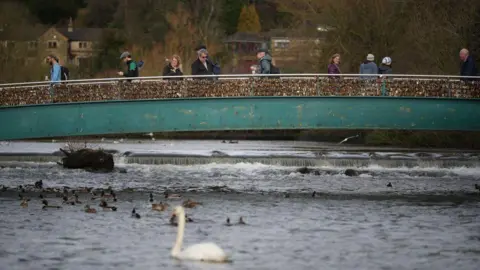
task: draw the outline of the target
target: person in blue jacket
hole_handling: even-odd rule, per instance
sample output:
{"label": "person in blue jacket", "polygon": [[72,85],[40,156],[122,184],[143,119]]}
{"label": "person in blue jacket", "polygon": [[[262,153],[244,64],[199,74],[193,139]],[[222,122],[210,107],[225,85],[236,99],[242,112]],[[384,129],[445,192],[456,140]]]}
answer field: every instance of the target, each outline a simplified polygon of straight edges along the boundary
{"label": "person in blue jacket", "polygon": [[61,67],[58,62],[58,58],[57,57],[53,55],[49,55],[46,59],[47,63],[50,64],[51,67],[50,72],[50,79],[52,84],[54,84],[61,81]]}

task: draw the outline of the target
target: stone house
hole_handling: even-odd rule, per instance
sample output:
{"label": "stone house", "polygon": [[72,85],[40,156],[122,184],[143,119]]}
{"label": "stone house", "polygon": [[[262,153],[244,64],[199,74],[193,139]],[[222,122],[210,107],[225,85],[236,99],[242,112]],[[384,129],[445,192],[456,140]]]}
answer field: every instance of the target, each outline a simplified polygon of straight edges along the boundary
{"label": "stone house", "polygon": [[[12,32],[6,33],[0,32],[0,39],[3,46],[13,52],[18,52],[13,54],[20,55],[23,57],[18,57],[18,61],[23,61],[27,64],[37,58],[43,58],[50,54],[52,54],[58,57],[62,65],[82,67],[86,65],[90,65],[90,61],[95,51],[96,44],[102,39],[103,29],[95,28],[74,28],[71,20],[67,28],[62,28],[52,27],[47,29],[43,28],[36,28],[30,31],[18,31],[24,34],[16,34]],[[21,52],[27,52],[26,56]]]}

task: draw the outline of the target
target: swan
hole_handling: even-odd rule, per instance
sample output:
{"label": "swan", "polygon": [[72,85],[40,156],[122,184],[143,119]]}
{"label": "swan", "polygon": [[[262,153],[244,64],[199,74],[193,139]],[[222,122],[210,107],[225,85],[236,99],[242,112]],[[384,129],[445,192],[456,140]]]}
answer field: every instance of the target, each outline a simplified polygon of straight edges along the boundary
{"label": "swan", "polygon": [[174,213],[178,219],[178,228],[176,242],[174,246],[171,251],[171,257],[181,260],[190,260],[208,262],[220,263],[229,262],[229,258],[226,254],[220,247],[213,243],[206,243],[196,244],[191,246],[187,248],[182,251],[181,249],[183,240],[185,224],[185,209],[181,206],[177,206],[174,211]]}

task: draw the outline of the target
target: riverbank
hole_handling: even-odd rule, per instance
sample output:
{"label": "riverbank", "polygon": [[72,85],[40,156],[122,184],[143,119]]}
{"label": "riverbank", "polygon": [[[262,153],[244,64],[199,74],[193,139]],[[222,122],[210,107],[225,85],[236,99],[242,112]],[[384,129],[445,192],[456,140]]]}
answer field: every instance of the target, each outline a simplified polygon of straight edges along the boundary
{"label": "riverbank", "polygon": [[[452,131],[410,131],[366,130],[277,130],[255,131],[224,131],[202,132],[169,132],[146,134],[109,134],[96,136],[80,137],[70,137],[54,138],[55,141],[67,141],[80,143],[86,141],[97,141],[103,139],[117,140],[121,138],[132,141],[149,140],[155,139],[156,140],[221,140],[219,141],[242,140],[279,141],[304,141],[321,142],[337,144],[337,147],[341,147],[345,145],[350,145],[367,149],[373,147],[385,147],[399,149],[405,148],[416,151],[428,151],[433,148],[444,149],[480,150],[480,132]],[[41,138],[28,141],[51,142],[53,139],[42,140]],[[341,144],[338,143],[349,137],[353,137]]]}

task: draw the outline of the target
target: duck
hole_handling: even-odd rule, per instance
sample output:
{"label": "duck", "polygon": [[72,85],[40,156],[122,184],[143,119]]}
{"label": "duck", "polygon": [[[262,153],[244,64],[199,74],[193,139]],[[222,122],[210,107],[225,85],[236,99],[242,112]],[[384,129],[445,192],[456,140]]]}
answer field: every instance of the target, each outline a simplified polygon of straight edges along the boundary
{"label": "duck", "polygon": [[475,189],[476,189],[480,191],[480,185],[476,184],[474,185]]}
{"label": "duck", "polygon": [[132,213],[132,217],[139,219],[141,218],[140,214],[136,213],[136,210],[137,209],[133,208]]}
{"label": "duck", "polygon": [[246,223],[243,219],[243,217],[240,217],[238,223],[240,225],[246,225]]}
{"label": "duck", "polygon": [[311,197],[315,197],[316,195],[316,191],[313,191]]}
{"label": "duck", "polygon": [[52,208],[57,209],[63,208],[61,206],[49,205],[48,201],[45,199],[43,199],[42,202],[43,206],[42,209]]}
{"label": "duck", "polygon": [[30,201],[30,199],[23,199],[21,203],[20,202],[20,206],[24,208],[28,207],[28,201]]}
{"label": "duck", "polygon": [[99,205],[101,207],[105,210],[117,211],[117,207],[113,206],[109,206],[107,202],[104,200],[103,199]]}
{"label": "duck", "polygon": [[25,193],[26,192],[25,188],[21,185],[19,185],[18,188],[21,193]]}
{"label": "duck", "polygon": [[75,202],[73,201],[69,201],[68,197],[67,196],[63,196],[62,199],[63,200],[62,203],[65,204],[71,205],[75,205]]}
{"label": "duck", "polygon": [[104,198],[112,198],[116,197],[116,196],[113,190],[112,191],[111,189],[109,194],[104,193],[106,192],[102,190],[101,193],[101,197]]}
{"label": "duck", "polygon": [[392,185],[390,181],[386,186],[388,187],[392,187]]}
{"label": "duck", "polygon": [[227,217],[225,225],[228,226],[232,226],[231,221],[230,223],[230,219],[231,218]]}
{"label": "duck", "polygon": [[35,188],[40,189],[44,188],[43,187],[43,181],[41,180],[37,181],[34,183]]}
{"label": "duck", "polygon": [[149,202],[153,203],[154,202],[153,195],[151,192],[149,195]]}
{"label": "duck", "polygon": [[0,186],[2,186],[1,191],[4,192],[8,190],[8,187],[3,185]]}
{"label": "duck", "polygon": [[79,201],[79,196],[80,195],[76,194],[73,196],[75,197],[75,201],[73,201],[77,204],[81,204],[83,202]]}
{"label": "duck", "polygon": [[90,193],[92,191],[93,187],[83,187],[78,189],[79,192]]}
{"label": "duck", "polygon": [[166,191],[164,193],[165,195],[165,199],[180,199],[182,198],[181,195],[177,194],[171,194]]}
{"label": "duck", "polygon": [[152,204],[152,210],[159,211],[165,211],[168,207],[170,205],[162,203],[161,202],[157,204]]}
{"label": "duck", "polygon": [[[171,217],[169,222],[170,222],[171,225],[176,226],[178,225],[177,218],[176,214],[174,212]],[[185,214],[185,221],[191,223],[189,222],[193,222],[193,219],[192,219]]]}
{"label": "duck", "polygon": [[86,206],[85,204],[84,211],[87,213],[97,213],[96,209],[92,208],[87,204]]}
{"label": "duck", "polygon": [[200,202],[196,202],[189,199],[183,202],[183,207],[188,208],[193,208],[197,206],[197,205],[201,205],[201,203]]}
{"label": "duck", "polygon": [[100,198],[100,196],[96,196],[98,195],[96,193],[92,191],[90,194],[92,195],[91,200],[97,200],[95,199]]}

